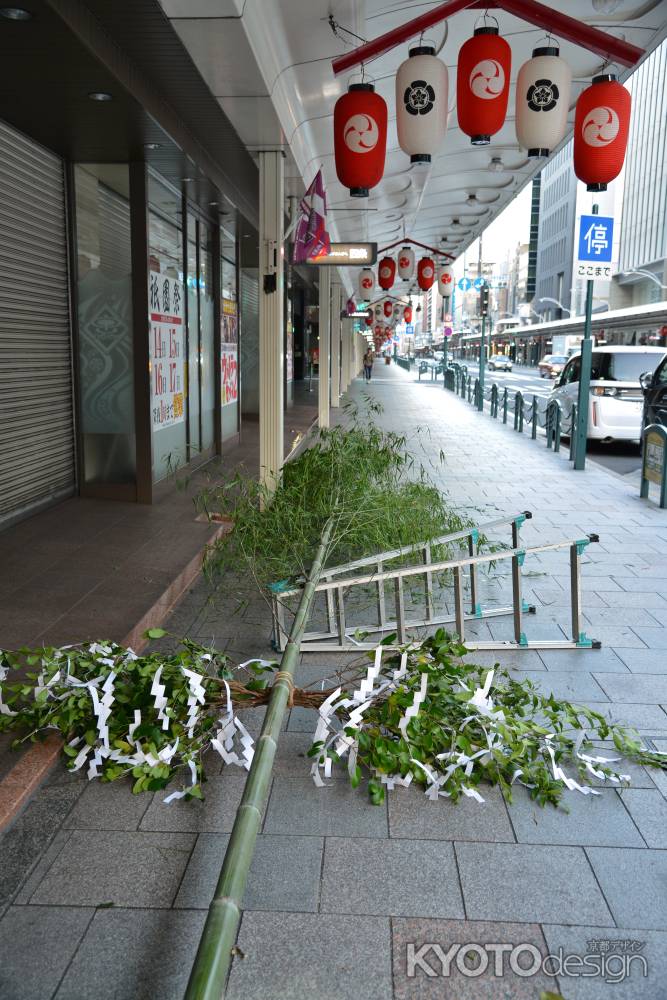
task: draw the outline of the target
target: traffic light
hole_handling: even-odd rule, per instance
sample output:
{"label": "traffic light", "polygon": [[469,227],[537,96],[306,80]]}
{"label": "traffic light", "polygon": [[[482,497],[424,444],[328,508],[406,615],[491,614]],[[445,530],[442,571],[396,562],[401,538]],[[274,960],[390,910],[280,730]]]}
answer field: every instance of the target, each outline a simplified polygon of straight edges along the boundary
{"label": "traffic light", "polygon": [[489,288],[487,284],[484,284],[480,291],[480,315],[484,317],[488,316],[489,308]]}

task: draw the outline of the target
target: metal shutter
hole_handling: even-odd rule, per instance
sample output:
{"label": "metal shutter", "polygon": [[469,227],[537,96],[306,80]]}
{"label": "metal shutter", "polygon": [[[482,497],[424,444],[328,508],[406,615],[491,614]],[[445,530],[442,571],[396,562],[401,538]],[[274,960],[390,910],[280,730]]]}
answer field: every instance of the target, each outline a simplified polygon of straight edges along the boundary
{"label": "metal shutter", "polygon": [[56,157],[0,121],[0,525],[73,492],[75,480],[72,373],[63,164]]}
{"label": "metal shutter", "polygon": [[240,371],[241,409],[243,414],[259,415],[259,273],[257,269],[243,268],[240,273]]}

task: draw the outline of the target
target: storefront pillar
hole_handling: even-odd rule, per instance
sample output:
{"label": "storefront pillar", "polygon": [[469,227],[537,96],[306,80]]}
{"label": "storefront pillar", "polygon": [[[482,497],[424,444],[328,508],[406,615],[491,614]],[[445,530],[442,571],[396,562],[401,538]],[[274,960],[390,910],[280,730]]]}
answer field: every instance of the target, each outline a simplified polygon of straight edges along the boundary
{"label": "storefront pillar", "polygon": [[332,330],[331,353],[331,407],[340,407],[340,387],[341,383],[340,374],[342,323],[341,316],[343,305],[343,286],[337,282],[333,284]]}
{"label": "storefront pillar", "polygon": [[321,266],[319,276],[319,361],[318,420],[320,429],[330,427],[330,392],[329,375],[331,351],[330,349],[332,320],[331,309],[332,288],[331,279],[331,272],[328,266]]}
{"label": "storefront pillar", "polygon": [[284,454],[283,431],[284,379],[283,325],[284,313],[284,154],[280,151],[259,151],[260,216],[259,367],[260,482],[271,491],[275,489],[283,462]]}

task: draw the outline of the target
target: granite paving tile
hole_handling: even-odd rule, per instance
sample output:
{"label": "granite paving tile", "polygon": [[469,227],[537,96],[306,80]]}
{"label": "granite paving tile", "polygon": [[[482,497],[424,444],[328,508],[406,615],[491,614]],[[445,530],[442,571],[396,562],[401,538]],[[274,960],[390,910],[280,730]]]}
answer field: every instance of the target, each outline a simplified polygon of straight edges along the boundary
{"label": "granite paving tile", "polygon": [[467,918],[475,920],[504,920],[534,923],[561,920],[566,914],[567,922],[613,924],[612,918],[582,848],[520,844],[485,844],[457,843],[455,846]]}
{"label": "granite paving tile", "polygon": [[390,837],[395,838],[431,839],[445,841],[461,840],[514,842],[515,839],[505,803],[498,788],[490,785],[481,785],[479,791],[485,800],[482,805],[471,798],[463,797],[456,803],[442,797],[432,802],[416,787],[398,788],[388,794],[389,821]]}
{"label": "granite paving tile", "polygon": [[[243,910],[276,910],[302,912],[316,912],[318,908],[323,846],[323,838],[294,836],[289,837],[258,835],[243,901]],[[199,835],[174,904],[175,907],[206,909],[211,902],[229,840],[229,835],[204,833]]]}
{"label": "granite paving tile", "polygon": [[598,649],[550,650],[540,650],[539,655],[549,671],[589,671],[593,673],[605,671],[624,673],[627,669],[621,657],[621,652],[607,647]]}
{"label": "granite paving tile", "polygon": [[0,996],[5,1000],[44,1000],[54,993],[94,915],[94,909],[76,908],[10,906],[0,922]]}
{"label": "granite paving tile", "polygon": [[384,838],[388,835],[386,802],[381,806],[372,806],[363,788],[351,789],[346,772],[341,772],[328,784],[321,788],[316,787],[309,774],[294,778],[280,775],[275,777],[265,819],[263,832],[269,834]]}
{"label": "granite paving tile", "polygon": [[392,995],[390,924],[388,918],[325,914],[285,914],[250,912],[244,914],[237,945],[246,957],[234,961],[226,993],[226,1000],[323,1000],[388,1000]]}
{"label": "granite paving tile", "polygon": [[142,831],[189,831],[194,833],[209,832],[230,833],[232,828],[235,816],[244,788],[247,773],[233,765],[225,767],[221,775],[212,775],[202,784],[203,801],[183,799],[165,803],[166,791],[155,793],[139,825]]}
{"label": "granite paving tile", "polygon": [[[522,973],[533,968],[537,960],[535,949],[542,955],[547,955],[546,943],[538,924],[457,920],[412,919],[394,918],[392,922],[392,948],[394,979],[394,1000],[536,1000],[542,990],[555,990],[555,979],[538,970],[534,975],[516,974],[510,964],[511,950],[492,947],[508,945],[512,948],[527,946],[523,952],[516,951],[511,957]],[[492,945],[485,957],[478,951],[486,944]],[[421,952],[424,945],[438,946]],[[484,972],[481,968],[488,958],[488,966]],[[471,972],[475,975],[462,973],[461,969]],[[420,955],[423,961],[416,960]]]}
{"label": "granite paving tile", "polygon": [[590,700],[599,701],[603,699],[604,693],[590,672],[585,670],[556,671],[552,670],[541,672],[523,671],[512,671],[512,676],[518,680],[530,680],[545,695],[553,694],[556,698],[576,702],[585,703]]}
{"label": "granite paving tile", "polygon": [[53,1000],[175,1000],[182,1000],[206,915],[199,911],[107,909],[97,912]]}
{"label": "granite paving tile", "polygon": [[[588,967],[584,969],[576,959],[569,959],[569,965],[573,974],[560,977],[561,990],[568,1000],[664,1000],[667,975],[667,933],[627,927],[611,928],[545,924],[542,929],[547,941],[549,953],[556,956],[591,956]],[[629,951],[606,952],[613,957],[602,960],[603,949],[611,946],[620,949],[628,947]],[[598,975],[591,974],[598,968]],[[637,942],[637,951],[632,950]]]}
{"label": "granite paving tile", "polygon": [[[658,790],[631,788],[623,790],[619,793],[625,806],[649,847],[667,849],[667,803]],[[622,846],[633,846],[629,840]]]}
{"label": "granite paving tile", "polygon": [[667,852],[660,850],[623,848],[587,847],[586,852],[593,868],[596,878],[606,899],[617,926],[667,930]]}
{"label": "granite paving tile", "polygon": [[[528,789],[517,787],[513,792],[512,802],[509,808],[511,820],[519,843],[578,845],[641,847],[645,846],[644,841],[612,785],[602,786],[599,795],[584,795],[576,791],[564,793],[561,806],[557,807],[549,805],[542,807],[529,797]],[[564,770],[576,780],[578,776],[575,769],[564,764]]]}
{"label": "granite paving tile", "polygon": [[64,823],[65,829],[118,830],[137,830],[140,822],[151,801],[151,796],[144,794],[133,795],[132,790],[132,779],[120,779],[110,784],[95,780],[88,783]]}
{"label": "granite paving tile", "polygon": [[652,676],[633,674],[618,675],[607,673],[593,674],[600,686],[612,702],[655,704],[667,701],[667,676],[656,675]]}
{"label": "granite paving tile", "polygon": [[322,895],[320,908],[322,912],[396,916],[465,917],[452,844],[425,840],[385,840],[379,841],[329,837],[326,841],[322,879]]}
{"label": "granite paving tile", "polygon": [[175,897],[195,842],[194,835],[179,833],[161,833],[74,831],[67,843],[33,893],[30,903],[75,906],[170,907]]}

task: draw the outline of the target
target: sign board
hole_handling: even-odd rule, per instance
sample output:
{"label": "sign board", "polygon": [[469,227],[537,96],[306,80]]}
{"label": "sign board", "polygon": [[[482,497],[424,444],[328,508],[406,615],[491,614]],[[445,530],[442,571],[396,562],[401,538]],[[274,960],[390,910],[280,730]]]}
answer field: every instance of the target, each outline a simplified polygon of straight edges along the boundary
{"label": "sign board", "polygon": [[412,324],[407,324],[406,327],[405,331],[406,335],[411,336],[414,334],[414,325]]}
{"label": "sign board", "polygon": [[472,283],[471,279],[467,277],[462,277],[458,282],[458,286],[461,291],[468,291],[472,287]]}
{"label": "sign board", "polygon": [[151,417],[153,430],[157,431],[185,420],[184,400],[185,394],[184,359],[183,286],[181,282],[167,275],[151,270],[149,274],[149,297],[150,343],[149,348],[151,383]]}
{"label": "sign board", "polygon": [[446,338],[447,337],[451,336],[453,333],[453,328],[450,326],[445,326],[443,329],[443,334]]}
{"label": "sign board", "polygon": [[647,498],[649,494],[649,482],[656,483],[660,488],[660,507],[664,509],[667,505],[667,429],[659,425],[652,424],[646,427],[643,433],[643,450],[642,473],[640,493],[641,498]]}
{"label": "sign board", "polygon": [[444,318],[444,322],[448,324],[452,322],[452,318],[453,318],[451,313],[445,313]]}
{"label": "sign board", "polygon": [[377,243],[336,243],[332,242],[330,246],[330,252],[314,258],[308,258],[304,263],[308,265],[350,265],[363,266],[375,264],[377,257]]}
{"label": "sign board", "polygon": [[486,280],[482,277],[477,277],[474,281],[474,286],[475,290],[480,291],[486,284]]}
{"label": "sign board", "polygon": [[595,215],[582,215],[579,220],[576,271],[577,276],[588,280],[611,281],[612,273],[614,218]]}
{"label": "sign board", "polygon": [[223,297],[221,313],[221,406],[237,403],[238,398],[238,333],[237,304],[234,300]]}

